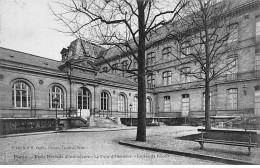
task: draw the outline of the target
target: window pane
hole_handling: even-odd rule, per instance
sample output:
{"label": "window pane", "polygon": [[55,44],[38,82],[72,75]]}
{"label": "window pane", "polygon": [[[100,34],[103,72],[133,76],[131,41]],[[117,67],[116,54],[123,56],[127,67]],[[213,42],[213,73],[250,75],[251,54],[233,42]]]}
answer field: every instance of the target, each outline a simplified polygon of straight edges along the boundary
{"label": "window pane", "polygon": [[27,107],[26,95],[26,91],[22,91],[22,107]]}

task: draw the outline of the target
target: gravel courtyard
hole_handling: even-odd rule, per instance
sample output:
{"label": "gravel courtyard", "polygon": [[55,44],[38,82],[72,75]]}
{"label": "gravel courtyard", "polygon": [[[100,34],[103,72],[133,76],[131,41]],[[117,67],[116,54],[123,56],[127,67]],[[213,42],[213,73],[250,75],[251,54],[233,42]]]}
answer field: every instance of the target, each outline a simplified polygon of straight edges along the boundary
{"label": "gravel courtyard", "polygon": [[[163,164],[180,164],[184,165],[203,164],[220,164],[220,163],[181,156],[160,153],[138,149],[120,145],[118,143],[118,139],[131,138],[136,136],[136,129],[132,130],[109,131],[97,132],[69,132],[45,134],[13,137],[0,138],[1,143],[0,160],[0,164],[40,164],[44,165],[55,164],[93,164],[97,165],[108,164]],[[163,133],[169,133],[173,131],[179,131],[177,130],[172,130],[171,127],[151,127],[147,129],[147,135],[157,135]]]}

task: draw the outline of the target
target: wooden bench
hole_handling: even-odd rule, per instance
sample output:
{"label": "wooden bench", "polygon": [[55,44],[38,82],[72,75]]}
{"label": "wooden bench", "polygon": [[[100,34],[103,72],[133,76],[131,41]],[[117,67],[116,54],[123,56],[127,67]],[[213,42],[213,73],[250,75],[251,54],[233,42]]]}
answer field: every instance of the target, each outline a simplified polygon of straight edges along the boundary
{"label": "wooden bench", "polygon": [[[248,155],[252,154],[251,153],[251,148],[256,146],[258,144],[252,142],[252,136],[256,136],[257,133],[256,132],[248,131],[242,131],[224,130],[212,130],[198,129],[199,132],[201,132],[201,138],[194,141],[201,143],[199,144],[201,145],[200,149],[203,149],[204,147],[204,143],[210,143],[219,144],[236,146],[240,146],[247,147],[248,149]],[[205,135],[203,134],[206,133]]]}

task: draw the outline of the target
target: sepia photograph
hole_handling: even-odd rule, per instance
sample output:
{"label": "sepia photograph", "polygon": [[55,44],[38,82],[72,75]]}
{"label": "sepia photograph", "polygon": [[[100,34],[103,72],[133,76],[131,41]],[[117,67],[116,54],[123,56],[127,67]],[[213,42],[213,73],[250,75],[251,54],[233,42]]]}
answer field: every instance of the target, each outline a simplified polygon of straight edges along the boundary
{"label": "sepia photograph", "polygon": [[0,0],[0,165],[149,165],[211,165],[260,165],[260,155],[260,0]]}

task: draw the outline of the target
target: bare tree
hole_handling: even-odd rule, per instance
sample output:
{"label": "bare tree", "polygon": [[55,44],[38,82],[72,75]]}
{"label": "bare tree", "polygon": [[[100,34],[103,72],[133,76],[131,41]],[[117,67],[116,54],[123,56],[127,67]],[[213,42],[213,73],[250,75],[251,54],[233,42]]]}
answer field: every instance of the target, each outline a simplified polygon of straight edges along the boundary
{"label": "bare tree", "polygon": [[175,48],[178,52],[172,55],[180,62],[180,73],[181,73],[190,77],[194,77],[200,80],[203,80],[205,85],[205,129],[211,129],[210,122],[210,86],[212,81],[216,79],[224,73],[228,73],[228,71],[233,71],[236,65],[237,55],[236,51],[238,47],[239,36],[238,35],[238,30],[242,31],[242,26],[238,24],[242,21],[242,16],[230,10],[236,5],[236,1],[224,0],[226,1],[206,0],[193,0],[183,9],[184,15],[179,15],[177,25],[171,30],[169,30],[169,38],[173,38],[177,42]]}
{"label": "bare tree", "polygon": [[[70,3],[57,2],[64,12],[53,12],[56,17],[69,28],[69,31],[60,31],[83,37],[89,41],[102,46],[107,49],[101,57],[112,69],[127,71],[128,73],[132,73],[138,76],[138,117],[137,134],[136,141],[146,141],[146,84],[145,80],[146,68],[145,52],[147,48],[146,44],[153,39],[152,35],[155,30],[159,28],[175,21],[182,8],[187,6],[187,0],[165,1],[149,0],[71,0]],[[130,63],[127,69],[123,69],[119,67],[112,67],[109,63],[108,57],[112,57],[111,54],[118,56],[123,56],[129,59]],[[130,66],[133,62],[132,58],[138,61],[138,68],[132,70]],[[175,26],[172,23],[171,26]]]}

